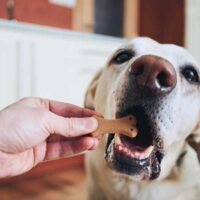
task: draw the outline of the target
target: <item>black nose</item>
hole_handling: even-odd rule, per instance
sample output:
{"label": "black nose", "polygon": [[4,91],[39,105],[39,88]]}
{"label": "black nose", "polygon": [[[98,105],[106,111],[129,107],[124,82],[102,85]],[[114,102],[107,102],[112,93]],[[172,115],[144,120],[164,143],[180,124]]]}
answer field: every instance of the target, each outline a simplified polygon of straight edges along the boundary
{"label": "black nose", "polygon": [[164,94],[169,92],[175,87],[176,83],[176,73],[172,64],[168,61],[160,57],[156,56],[148,55],[144,55],[146,56],[142,56],[134,61],[130,67],[129,71],[131,75],[135,81],[137,85],[137,86],[148,89],[152,92],[158,94]]}

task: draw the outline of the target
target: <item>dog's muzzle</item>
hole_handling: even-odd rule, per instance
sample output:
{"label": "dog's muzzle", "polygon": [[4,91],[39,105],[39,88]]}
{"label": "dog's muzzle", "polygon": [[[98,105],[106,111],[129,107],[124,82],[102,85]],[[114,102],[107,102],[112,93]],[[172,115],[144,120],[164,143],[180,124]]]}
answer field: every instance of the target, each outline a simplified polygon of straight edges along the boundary
{"label": "dog's muzzle", "polygon": [[122,134],[118,137],[114,133],[109,135],[105,153],[105,157],[111,168],[121,173],[133,176],[137,179],[143,180],[154,179],[158,177],[160,173],[160,167],[161,161],[164,155],[163,141],[158,134],[159,126],[155,120],[160,111],[161,102],[166,96],[171,94],[176,85],[176,73],[171,63],[160,57],[148,55],[140,57],[130,64],[129,69],[126,74],[128,78],[121,94],[117,106],[116,119],[130,114],[135,116],[137,123],[138,134],[136,138],[130,138]]}
{"label": "dog's muzzle", "polygon": [[161,139],[156,134],[155,128],[152,124],[150,119],[142,107],[137,106],[117,113],[116,117],[119,118],[128,114],[131,114],[135,116],[137,120],[137,126],[138,134],[135,138],[131,138],[126,136],[122,133],[119,135],[114,133],[109,135],[105,152],[105,157],[110,167],[120,173],[129,175],[134,176],[138,179],[143,180],[154,179],[158,177],[160,173],[160,164],[164,153],[163,150],[163,144]]}

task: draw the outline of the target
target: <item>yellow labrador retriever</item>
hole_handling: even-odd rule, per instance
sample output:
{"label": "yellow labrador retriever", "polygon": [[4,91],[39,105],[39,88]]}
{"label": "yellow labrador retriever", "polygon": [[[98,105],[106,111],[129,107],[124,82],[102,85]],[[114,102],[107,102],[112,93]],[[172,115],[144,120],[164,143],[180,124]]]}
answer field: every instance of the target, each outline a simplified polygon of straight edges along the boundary
{"label": "yellow labrador retriever", "polygon": [[131,114],[136,117],[137,123],[138,134],[136,138],[130,138],[122,134],[118,135],[114,133],[110,133],[103,141],[97,150],[88,154],[86,160],[88,175],[88,199],[93,200],[200,200],[200,168],[197,151],[194,147],[195,142],[198,142],[200,134],[200,80],[199,75],[200,71],[200,67],[191,55],[184,48],[170,44],[161,44],[148,38],[136,38],[113,53],[108,61],[106,66],[99,71],[91,83],[86,95],[85,106],[94,109],[103,114],[105,118],[110,119],[119,118]]}

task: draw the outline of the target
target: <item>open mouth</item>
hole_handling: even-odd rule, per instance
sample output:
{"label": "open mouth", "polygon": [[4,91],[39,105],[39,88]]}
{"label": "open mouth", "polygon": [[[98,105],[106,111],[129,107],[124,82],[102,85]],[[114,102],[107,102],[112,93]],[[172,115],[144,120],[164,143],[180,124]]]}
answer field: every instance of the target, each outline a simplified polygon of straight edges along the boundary
{"label": "open mouth", "polygon": [[105,153],[105,157],[107,161],[113,169],[121,173],[135,176],[139,179],[143,180],[150,179],[154,179],[158,177],[160,173],[160,164],[163,156],[162,141],[156,134],[156,129],[153,124],[152,121],[143,108],[138,106],[132,108],[125,111],[119,112],[116,115],[117,119],[125,116],[131,114],[135,116],[137,122],[137,126],[138,134],[135,138],[131,138],[126,136],[122,133],[118,135],[113,133],[109,135]]}

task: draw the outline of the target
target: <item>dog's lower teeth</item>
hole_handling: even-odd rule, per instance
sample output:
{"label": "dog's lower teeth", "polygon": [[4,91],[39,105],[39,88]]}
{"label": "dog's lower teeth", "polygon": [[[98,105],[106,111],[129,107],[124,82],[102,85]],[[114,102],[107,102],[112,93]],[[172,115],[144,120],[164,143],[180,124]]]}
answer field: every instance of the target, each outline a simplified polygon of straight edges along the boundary
{"label": "dog's lower teeth", "polygon": [[154,148],[152,145],[150,146],[142,152],[140,151],[141,152],[136,151],[132,151],[127,148],[121,144],[116,145],[116,142],[115,144],[115,148],[125,156],[130,157],[134,159],[140,159],[138,160],[146,159],[150,156]]}
{"label": "dog's lower teeth", "polygon": [[118,149],[121,150],[122,150],[122,146],[120,145],[118,145]]}
{"label": "dog's lower teeth", "polygon": [[121,143],[121,142],[120,138],[118,134],[115,134],[114,138],[115,144],[116,145],[122,144]]}
{"label": "dog's lower teeth", "polygon": [[151,145],[144,151],[146,152],[144,152],[147,157],[149,157],[152,152],[154,148],[155,147]]}

